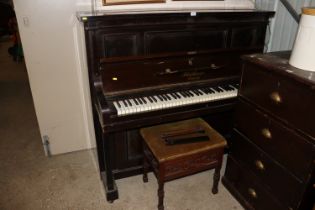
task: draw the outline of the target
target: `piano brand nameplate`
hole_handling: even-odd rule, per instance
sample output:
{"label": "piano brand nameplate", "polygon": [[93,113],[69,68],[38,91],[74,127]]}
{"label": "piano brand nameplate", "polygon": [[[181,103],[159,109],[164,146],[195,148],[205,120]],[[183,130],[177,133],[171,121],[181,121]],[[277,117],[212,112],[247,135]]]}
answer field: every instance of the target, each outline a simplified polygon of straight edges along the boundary
{"label": "piano brand nameplate", "polygon": [[201,72],[186,72],[182,74],[182,77],[186,78],[188,81],[200,80],[201,77],[205,75],[203,74],[207,74],[206,73],[205,71]]}

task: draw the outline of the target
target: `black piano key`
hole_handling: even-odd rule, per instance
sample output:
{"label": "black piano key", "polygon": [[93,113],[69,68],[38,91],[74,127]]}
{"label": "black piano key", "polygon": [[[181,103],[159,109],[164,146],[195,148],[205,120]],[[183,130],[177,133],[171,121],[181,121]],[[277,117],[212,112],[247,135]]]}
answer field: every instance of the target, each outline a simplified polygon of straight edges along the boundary
{"label": "black piano key", "polygon": [[224,92],[224,88],[223,90],[221,86],[216,87],[220,90],[222,91],[220,92]]}
{"label": "black piano key", "polygon": [[149,96],[154,100],[152,101],[157,102],[157,99],[153,96],[154,97]]}
{"label": "black piano key", "polygon": [[174,93],[179,99],[183,97],[179,94],[177,93]]}
{"label": "black piano key", "polygon": [[141,99],[142,98],[138,98],[139,103],[142,105],[143,103]]}
{"label": "black piano key", "polygon": [[237,90],[236,86],[232,85],[229,86],[232,88],[234,89],[232,90]]}
{"label": "black piano key", "polygon": [[220,86],[223,90],[228,91],[231,89],[229,87],[225,85],[222,85]]}
{"label": "black piano key", "polygon": [[201,90],[197,89],[199,90],[195,90],[201,95],[205,95],[204,94]]}
{"label": "black piano key", "polygon": [[119,102],[120,101],[115,101],[119,108],[121,108],[121,106]]}
{"label": "black piano key", "polygon": [[153,99],[152,101],[151,96],[148,96],[148,101],[149,99],[150,103],[153,103]]}
{"label": "black piano key", "polygon": [[163,97],[161,95],[157,95],[160,100],[163,101],[164,101]]}
{"label": "black piano key", "polygon": [[166,96],[163,94],[161,95],[166,102],[168,100]]}
{"label": "black piano key", "polygon": [[186,91],[183,91],[182,94],[184,94],[185,98],[188,98],[189,96]]}
{"label": "black piano key", "polygon": [[233,91],[234,89],[228,85],[225,85],[225,86],[228,90],[229,91]]}
{"label": "black piano key", "polygon": [[135,102],[135,100],[134,99],[130,99],[130,101],[132,104],[132,106],[136,105]]}
{"label": "black piano key", "polygon": [[178,99],[178,98],[175,93],[171,93],[171,95],[174,99]]}
{"label": "black piano key", "polygon": [[132,105],[130,101],[130,99],[128,99],[127,102],[129,106],[133,106]]}
{"label": "black piano key", "polygon": [[147,100],[145,98],[141,98],[144,104],[147,104]]}
{"label": "black piano key", "polygon": [[210,93],[208,89],[206,88],[201,89],[207,94],[208,93]]}
{"label": "black piano key", "polygon": [[195,95],[193,94],[189,91],[186,92],[191,96],[189,97],[193,97]]}
{"label": "black piano key", "polygon": [[212,94],[216,92],[210,88],[207,88],[210,94],[211,93]]}
{"label": "black piano key", "polygon": [[218,92],[224,92],[218,87],[214,87],[214,89]]}
{"label": "black piano key", "polygon": [[186,98],[190,96],[184,91],[180,93],[182,93],[182,95]]}
{"label": "black piano key", "polygon": [[193,90],[193,94],[194,92],[198,97],[200,95],[198,91],[197,90]]}
{"label": "black piano key", "polygon": [[121,108],[123,106],[123,102],[122,101],[118,101],[118,103],[120,106]]}
{"label": "black piano key", "polygon": [[157,95],[155,96],[156,102],[161,102],[161,100]]}
{"label": "black piano key", "polygon": [[126,101],[127,100],[123,100],[123,102],[126,108],[127,106],[128,108],[128,105]]}
{"label": "black piano key", "polygon": [[134,100],[136,105],[139,105],[139,103],[136,97]]}
{"label": "black piano key", "polygon": [[200,89],[200,91],[204,94],[209,94],[207,93],[209,92],[204,89]]}
{"label": "black piano key", "polygon": [[168,100],[172,100],[172,98],[167,94],[165,94],[165,96]]}

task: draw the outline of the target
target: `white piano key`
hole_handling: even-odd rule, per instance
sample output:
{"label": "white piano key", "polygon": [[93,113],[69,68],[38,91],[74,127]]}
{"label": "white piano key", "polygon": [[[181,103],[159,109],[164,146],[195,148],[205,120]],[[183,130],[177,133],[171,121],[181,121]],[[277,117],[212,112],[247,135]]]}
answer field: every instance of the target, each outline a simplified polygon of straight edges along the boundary
{"label": "white piano key", "polygon": [[[192,104],[209,102],[219,100],[235,97],[237,96],[238,91],[236,87],[232,85],[227,86],[221,86],[223,87],[218,86],[210,88],[204,88],[192,90],[186,90],[184,94],[182,94],[180,92],[166,93],[163,94],[163,99],[161,99],[156,95],[146,96],[141,98],[142,100],[140,104],[140,98],[126,99],[117,101],[113,101],[114,108],[116,109],[118,116],[134,114],[142,112],[159,110],[164,109]],[[185,93],[190,95],[185,97],[184,95]],[[214,91],[210,93],[207,89]],[[230,91],[227,87],[233,88]],[[167,101],[165,98],[167,95]]]}
{"label": "white piano key", "polygon": [[147,105],[147,110],[149,111],[153,109],[152,106],[152,104],[148,98],[149,97],[144,97],[145,101],[146,99]]}
{"label": "white piano key", "polygon": [[113,102],[113,103],[117,111],[117,115],[120,116],[121,114],[121,110],[118,105],[116,101]]}
{"label": "white piano key", "polygon": [[130,99],[130,101],[132,105],[131,108],[132,106],[131,111],[132,109],[132,113],[137,113],[138,112],[138,108],[134,101],[134,99]]}

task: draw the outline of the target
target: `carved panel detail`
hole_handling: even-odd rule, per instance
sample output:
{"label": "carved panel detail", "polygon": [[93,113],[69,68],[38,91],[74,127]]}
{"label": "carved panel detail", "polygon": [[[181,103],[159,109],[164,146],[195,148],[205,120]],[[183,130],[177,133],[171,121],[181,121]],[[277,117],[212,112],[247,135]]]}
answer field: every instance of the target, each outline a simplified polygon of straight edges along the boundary
{"label": "carved panel detail", "polygon": [[166,176],[172,176],[176,174],[188,172],[195,171],[199,169],[205,168],[216,163],[218,161],[217,154],[218,153],[213,153],[215,154],[203,154],[199,156],[195,157],[197,158],[186,159],[166,166],[165,169]]}

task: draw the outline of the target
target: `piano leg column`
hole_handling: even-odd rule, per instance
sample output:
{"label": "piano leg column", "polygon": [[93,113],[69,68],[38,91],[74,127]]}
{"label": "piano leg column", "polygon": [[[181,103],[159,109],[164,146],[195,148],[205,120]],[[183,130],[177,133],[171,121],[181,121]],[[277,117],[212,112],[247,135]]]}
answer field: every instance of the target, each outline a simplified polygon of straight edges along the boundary
{"label": "piano leg column", "polygon": [[93,107],[93,115],[94,127],[95,131],[96,145],[98,161],[99,166],[100,174],[105,171],[104,153],[103,149],[102,136],[102,128],[100,124],[96,110]]}
{"label": "piano leg column", "polygon": [[109,140],[108,135],[104,134],[99,120],[98,115],[95,109],[93,109],[93,117],[95,130],[96,142],[98,161],[100,173],[100,176],[103,183],[106,194],[107,201],[111,203],[112,202],[116,199],[118,199],[118,193],[116,185],[113,177],[112,170],[110,163],[109,146]]}
{"label": "piano leg column", "polygon": [[118,192],[116,184],[113,176],[112,169],[110,161],[110,154],[109,143],[110,139],[108,135],[109,134],[103,133],[102,137],[103,147],[105,159],[105,172],[103,172],[101,173],[102,179],[104,185],[106,196],[107,201],[111,203],[115,200],[118,199]]}

